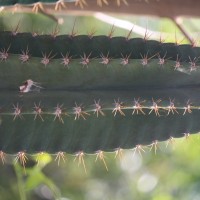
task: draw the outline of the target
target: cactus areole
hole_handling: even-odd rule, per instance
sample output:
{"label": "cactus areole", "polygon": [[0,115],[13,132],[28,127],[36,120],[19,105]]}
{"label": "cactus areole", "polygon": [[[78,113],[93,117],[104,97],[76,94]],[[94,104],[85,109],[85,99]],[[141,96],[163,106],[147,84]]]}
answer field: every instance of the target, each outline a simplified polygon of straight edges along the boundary
{"label": "cactus areole", "polygon": [[198,64],[198,59],[200,55],[200,48],[189,45],[180,45],[136,38],[128,39],[124,37],[95,36],[81,35],[77,36],[63,35],[54,37],[50,35],[34,35],[30,33],[24,33],[0,32],[0,71],[0,151],[7,153],[25,152],[30,154],[44,151],[50,153],[62,152],[73,153],[82,151],[88,153],[99,151],[113,151],[118,148],[130,149],[138,145],[145,145],[157,141],[167,140],[174,137],[181,137],[189,133],[197,133],[200,129],[200,88],[200,72]]}

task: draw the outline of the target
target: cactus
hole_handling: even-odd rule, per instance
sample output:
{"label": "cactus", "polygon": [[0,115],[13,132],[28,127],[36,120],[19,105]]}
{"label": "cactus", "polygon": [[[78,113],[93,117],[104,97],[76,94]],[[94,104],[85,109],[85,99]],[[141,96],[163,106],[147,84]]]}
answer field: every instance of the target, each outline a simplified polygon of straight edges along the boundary
{"label": "cactus", "polygon": [[[65,152],[72,154],[79,152],[80,157],[84,153],[107,152],[112,152],[122,148],[127,149],[138,148],[142,145],[156,145],[158,141],[170,141],[178,137],[187,136],[191,133],[196,133],[200,130],[200,126],[198,122],[200,105],[198,92],[199,74],[198,59],[200,55],[200,48],[196,47],[194,43],[190,45],[180,45],[176,43],[164,43],[160,41],[148,40],[148,38],[130,38],[130,33],[125,37],[113,37],[112,31],[107,35],[94,36],[93,33],[86,35],[77,35],[72,31],[72,35],[57,35],[57,30],[50,35],[38,35],[34,33],[18,33],[18,28],[14,31],[0,31],[0,39],[0,71],[0,98],[0,159],[5,163],[5,154],[16,154],[23,166],[25,164],[26,154],[36,154],[42,152],[54,154]],[[79,10],[83,8],[87,10],[110,9],[112,5],[130,8],[139,3],[124,0],[108,1],[101,1],[79,0],[74,2],[54,1],[7,1],[1,0],[0,5],[7,9],[16,4],[24,9],[30,5],[35,12],[53,7],[55,10],[64,9]],[[150,4],[155,6],[166,1],[156,2],[152,0]]]}
{"label": "cactus", "polygon": [[[161,141],[166,141],[167,145],[174,142],[175,138],[183,137],[187,139],[190,135],[198,133],[200,129],[199,119],[200,115],[199,90],[199,63],[200,49],[191,38],[185,35],[191,44],[165,43],[160,39],[160,41],[149,40],[148,33],[142,38],[130,38],[131,32],[125,37],[113,37],[113,27],[108,35],[95,35],[93,31],[85,35],[78,35],[73,29],[69,35],[58,35],[58,25],[50,35],[43,34],[39,35],[35,32],[19,32],[20,22],[13,31],[0,31],[0,142],[0,164],[15,163],[11,168],[15,170],[17,179],[20,198],[26,200],[27,184],[34,182],[31,189],[44,182],[55,192],[55,199],[62,199],[56,187],[52,187],[52,183],[41,170],[51,161],[51,153],[57,163],[65,162],[71,166],[68,162],[72,156],[87,174],[89,163],[85,159],[85,155],[95,155],[90,157],[101,161],[106,170],[110,169],[108,160],[110,152],[121,159],[123,149],[132,150],[134,156],[136,152],[141,155],[148,147],[156,153],[157,148]],[[121,0],[78,0],[70,2],[48,0],[40,1],[22,0],[10,1],[0,0],[1,11],[30,11],[39,12],[57,20],[59,20],[50,13],[70,11],[98,11],[122,13],[150,14],[174,18],[178,15],[187,14],[199,15],[198,4],[191,6],[193,3],[185,0],[179,10],[180,1],[152,0],[139,1]],[[161,12],[158,10],[170,5]],[[10,168],[6,166],[0,170]],[[171,10],[170,15],[167,10]]]}
{"label": "cactus", "polygon": [[193,45],[180,45],[172,43],[166,43],[138,38],[104,36],[82,35],[75,36],[71,35],[34,35],[30,33],[14,33],[5,31],[0,33],[1,41],[0,45],[1,73],[0,83],[1,95],[0,101],[1,109],[1,122],[0,131],[1,135],[0,146],[1,152],[11,154],[22,153],[33,154],[44,151],[53,154],[60,152],[74,153],[79,152],[92,153],[104,151],[114,151],[120,148],[129,149],[148,144],[155,144],[159,141],[170,140],[177,137],[187,136],[191,133],[197,133],[200,129],[200,125],[198,121],[200,115],[199,108],[199,79],[198,58],[200,54],[200,48]]}

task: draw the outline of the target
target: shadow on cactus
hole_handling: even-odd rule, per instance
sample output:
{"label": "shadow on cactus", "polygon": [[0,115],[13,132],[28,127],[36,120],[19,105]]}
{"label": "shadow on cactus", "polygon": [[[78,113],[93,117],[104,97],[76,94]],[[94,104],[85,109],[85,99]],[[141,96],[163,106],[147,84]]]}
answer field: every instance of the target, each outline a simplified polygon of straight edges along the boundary
{"label": "shadow on cactus", "polygon": [[1,94],[0,103],[1,107],[0,118],[0,154],[2,162],[5,162],[5,154],[16,154],[20,161],[24,166],[27,158],[25,154],[34,154],[45,152],[58,155],[62,157],[64,152],[81,156],[85,153],[96,153],[102,160],[104,151],[108,152],[123,149],[143,148],[140,146],[149,144],[156,145],[160,141],[171,141],[177,137],[189,136],[190,133],[197,133],[200,129],[199,117],[200,99],[198,59],[200,55],[200,48],[193,45],[182,45],[171,43],[164,43],[143,38],[113,37],[112,34],[96,36],[90,35],[40,35],[28,33],[20,33],[6,32],[0,32],[0,57],[1,61],[0,86]]}

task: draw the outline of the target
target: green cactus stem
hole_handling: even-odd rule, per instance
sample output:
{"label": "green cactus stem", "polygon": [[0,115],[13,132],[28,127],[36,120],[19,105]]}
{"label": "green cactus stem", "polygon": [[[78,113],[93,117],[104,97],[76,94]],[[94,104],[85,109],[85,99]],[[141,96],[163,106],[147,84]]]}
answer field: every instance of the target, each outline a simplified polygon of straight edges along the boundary
{"label": "green cactus stem", "polygon": [[140,145],[146,145],[158,141],[163,141],[175,137],[181,137],[189,133],[197,133],[200,129],[199,119],[200,115],[199,93],[200,73],[198,65],[198,58],[200,54],[200,48],[189,45],[179,45],[171,43],[164,43],[137,38],[129,39],[122,37],[96,36],[92,37],[87,35],[74,36],[66,35],[58,36],[46,35],[36,36],[29,33],[19,33],[15,35],[11,32],[0,32],[1,39],[0,44],[0,57],[1,61],[0,66],[0,120],[0,151],[11,154],[18,152],[24,152],[31,154],[44,151],[49,153],[64,152],[70,153],[81,152],[92,153],[100,150],[105,151],[113,151],[118,148],[130,149]]}

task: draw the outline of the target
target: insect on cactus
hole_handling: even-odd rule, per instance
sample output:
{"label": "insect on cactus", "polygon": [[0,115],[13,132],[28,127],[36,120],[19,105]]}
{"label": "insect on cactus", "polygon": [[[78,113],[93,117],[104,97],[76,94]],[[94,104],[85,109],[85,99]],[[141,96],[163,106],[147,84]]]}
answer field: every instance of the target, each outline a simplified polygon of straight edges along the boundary
{"label": "insect on cactus", "polygon": [[[86,172],[83,156],[88,153],[96,153],[96,158],[102,160],[107,170],[108,169],[104,159],[103,151],[116,151],[116,149],[133,149],[140,152],[144,151],[143,145],[149,145],[156,153],[158,141],[169,141],[173,138],[184,136],[184,133],[197,133],[200,129],[199,119],[200,115],[199,91],[200,73],[198,63],[200,55],[200,48],[192,45],[181,45],[159,41],[149,40],[147,35],[143,38],[113,37],[113,27],[108,35],[78,35],[74,34],[64,35],[51,34],[47,35],[36,35],[27,32],[14,34],[10,31],[0,31],[0,57],[1,61],[0,65],[0,100],[1,110],[0,115],[1,119],[0,132],[0,158],[4,164],[6,154],[17,154],[16,160],[21,162],[24,167],[29,154],[35,154],[46,152],[57,155],[58,165],[64,158],[64,152],[75,154],[79,164],[83,164]],[[87,5],[86,1],[75,1],[75,6],[79,5],[82,8]],[[57,11],[59,6],[64,7],[64,1],[58,1],[55,7]],[[116,1],[118,6],[123,4],[127,7],[128,1]],[[109,1],[97,1],[97,6],[101,6]],[[41,3],[36,3],[38,8],[42,9]],[[3,0],[0,4],[6,4]],[[24,3],[35,3],[30,1]]]}

